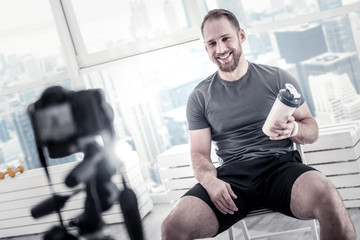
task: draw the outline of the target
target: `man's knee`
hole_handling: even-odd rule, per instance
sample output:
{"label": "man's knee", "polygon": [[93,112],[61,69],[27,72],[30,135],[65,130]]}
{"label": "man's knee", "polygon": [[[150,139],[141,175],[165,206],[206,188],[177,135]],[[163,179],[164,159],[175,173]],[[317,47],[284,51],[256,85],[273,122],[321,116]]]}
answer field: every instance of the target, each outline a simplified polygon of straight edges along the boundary
{"label": "man's knee", "polygon": [[293,186],[291,204],[291,208],[294,214],[298,217],[304,219],[319,218],[328,216],[336,213],[340,209],[344,209],[343,205],[342,200],[335,187],[324,175],[319,172],[315,171],[309,171],[300,176]]}
{"label": "man's knee", "polygon": [[325,178],[320,180],[320,184],[317,185],[317,189],[315,191],[313,198],[315,209],[315,214],[322,214],[326,213],[329,214],[333,214],[335,215],[339,213],[339,211],[344,211],[345,208],[343,204],[342,199],[335,187],[328,179]]}
{"label": "man's knee", "polygon": [[185,233],[183,232],[185,231],[181,231],[180,226],[182,225],[177,222],[180,219],[176,219],[170,215],[162,222],[161,229],[161,231],[162,239],[175,239],[172,237],[177,236],[175,237],[180,238],[180,235]]}
{"label": "man's knee", "polygon": [[161,230],[163,239],[192,239],[197,238],[210,237],[216,234],[219,226],[215,215],[207,204],[198,198],[189,196],[181,198],[177,205],[173,210],[162,223]]}
{"label": "man's knee", "polygon": [[182,216],[171,213],[162,223],[161,227],[161,231],[162,239],[194,239],[200,237],[201,237],[201,229],[199,226],[197,229],[196,224],[191,224],[191,221],[188,220]]}
{"label": "man's knee", "polygon": [[344,205],[341,197],[333,184],[327,179],[326,179],[319,185],[319,189],[317,189],[317,193],[314,197],[316,203],[315,206],[315,215],[318,220],[323,227],[327,228],[329,232],[335,231],[338,237],[337,239],[345,239],[355,239],[355,232],[350,218]]}

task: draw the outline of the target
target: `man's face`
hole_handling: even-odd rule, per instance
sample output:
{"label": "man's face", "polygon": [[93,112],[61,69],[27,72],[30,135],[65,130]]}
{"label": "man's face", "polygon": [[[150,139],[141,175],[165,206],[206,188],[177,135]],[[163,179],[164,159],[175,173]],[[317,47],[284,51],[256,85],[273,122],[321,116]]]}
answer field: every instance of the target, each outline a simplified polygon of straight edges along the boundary
{"label": "man's face", "polygon": [[245,38],[243,31],[237,32],[235,28],[231,24],[225,17],[220,17],[222,18],[216,19],[208,20],[205,24],[203,31],[204,42],[205,44],[206,50],[210,58],[218,67],[221,71],[226,72],[233,72],[237,67],[239,63],[242,53],[242,49],[241,44]]}

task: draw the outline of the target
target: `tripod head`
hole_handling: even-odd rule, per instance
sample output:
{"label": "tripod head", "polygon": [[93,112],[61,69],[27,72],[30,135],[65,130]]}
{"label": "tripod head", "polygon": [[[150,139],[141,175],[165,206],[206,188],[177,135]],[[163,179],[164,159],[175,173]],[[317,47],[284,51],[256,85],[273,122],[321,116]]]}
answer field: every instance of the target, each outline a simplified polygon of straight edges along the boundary
{"label": "tripod head", "polygon": [[[105,224],[102,218],[102,212],[111,208],[117,200],[123,210],[124,219],[131,239],[143,239],[142,227],[137,205],[136,196],[132,190],[126,186],[120,167],[124,188],[121,192],[110,178],[116,173],[116,163],[113,149],[115,138],[115,132],[113,126],[113,112],[111,107],[105,100],[104,94],[101,89],[85,90],[76,92],[67,90],[59,86],[55,86],[45,90],[39,100],[28,106],[28,112],[33,130],[40,161],[45,171],[53,196],[34,207],[31,211],[33,217],[38,218],[56,211],[59,217],[60,226],[55,226],[44,235],[44,239],[78,239],[75,235],[70,234],[67,227],[75,227],[78,231],[78,235],[90,239],[112,239],[102,234],[102,230]],[[82,161],[72,169],[65,179],[65,184],[71,188],[83,183],[86,188],[75,191],[72,195],[63,196],[56,194],[52,187],[51,178],[47,166],[46,153],[52,158],[64,157],[79,152],[85,153]],[[60,211],[71,197],[82,191],[86,191],[86,197],[83,214],[71,221],[69,226],[65,226]],[[99,144],[99,136],[102,140]]]}

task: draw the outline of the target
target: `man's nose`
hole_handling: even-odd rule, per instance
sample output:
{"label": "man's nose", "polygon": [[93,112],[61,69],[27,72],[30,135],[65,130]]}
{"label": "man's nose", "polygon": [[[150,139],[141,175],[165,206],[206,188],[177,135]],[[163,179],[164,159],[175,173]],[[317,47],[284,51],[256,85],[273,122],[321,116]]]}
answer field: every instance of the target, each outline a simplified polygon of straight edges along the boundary
{"label": "man's nose", "polygon": [[219,42],[217,45],[217,50],[216,48],[217,53],[224,53],[226,49],[226,45],[222,42]]}

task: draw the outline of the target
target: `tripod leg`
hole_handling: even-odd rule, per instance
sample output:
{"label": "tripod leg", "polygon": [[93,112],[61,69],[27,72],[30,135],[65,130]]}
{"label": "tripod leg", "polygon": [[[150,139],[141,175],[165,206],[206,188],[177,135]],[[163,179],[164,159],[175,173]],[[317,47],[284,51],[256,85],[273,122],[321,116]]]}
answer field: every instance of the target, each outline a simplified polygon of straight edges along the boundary
{"label": "tripod leg", "polygon": [[124,217],[127,229],[131,240],[142,240],[144,239],[143,232],[140,215],[138,209],[137,198],[135,194],[131,189],[127,187],[124,180],[123,179],[124,188],[122,192],[121,190],[119,197],[119,201]]}

